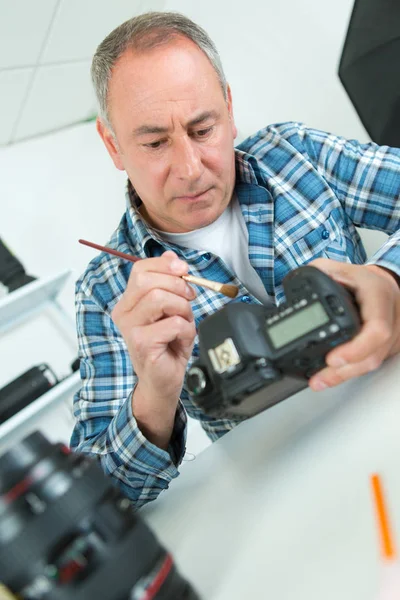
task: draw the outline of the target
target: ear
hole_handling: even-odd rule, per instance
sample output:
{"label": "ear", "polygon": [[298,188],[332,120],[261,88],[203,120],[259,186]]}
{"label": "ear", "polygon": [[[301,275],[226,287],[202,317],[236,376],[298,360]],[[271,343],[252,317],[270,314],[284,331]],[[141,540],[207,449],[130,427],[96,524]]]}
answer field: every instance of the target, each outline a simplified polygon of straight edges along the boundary
{"label": "ear", "polygon": [[230,86],[227,83],[227,101],[229,116],[232,123],[232,128],[233,138],[235,139],[237,136],[237,129],[235,123],[233,114],[233,110],[232,95]]}
{"label": "ear", "polygon": [[125,170],[121,154],[118,148],[116,140],[113,133],[107,125],[103,121],[100,117],[97,117],[96,122],[96,128],[110,156],[113,161],[116,168],[123,171]]}

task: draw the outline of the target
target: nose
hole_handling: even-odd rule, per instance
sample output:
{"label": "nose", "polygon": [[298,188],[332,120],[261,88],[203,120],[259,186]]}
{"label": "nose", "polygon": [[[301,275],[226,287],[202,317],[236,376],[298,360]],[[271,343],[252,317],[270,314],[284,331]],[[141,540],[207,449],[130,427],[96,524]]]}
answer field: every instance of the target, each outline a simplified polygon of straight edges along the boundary
{"label": "nose", "polygon": [[196,148],[196,144],[188,135],[184,135],[177,140],[175,140],[173,157],[172,161],[171,170],[178,179],[193,182],[200,178],[203,171],[203,166],[200,153],[198,148]]}

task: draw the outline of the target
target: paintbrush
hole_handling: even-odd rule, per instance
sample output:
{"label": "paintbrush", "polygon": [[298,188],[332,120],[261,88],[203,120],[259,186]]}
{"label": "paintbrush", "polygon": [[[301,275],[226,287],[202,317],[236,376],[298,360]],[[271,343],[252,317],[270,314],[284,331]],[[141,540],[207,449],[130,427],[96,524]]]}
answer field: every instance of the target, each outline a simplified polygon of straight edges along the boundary
{"label": "paintbrush", "polygon": [[[189,275],[182,275],[181,278],[188,282],[202,287],[207,288],[231,298],[235,298],[237,296],[239,289],[237,286],[230,284],[225,284],[206,279],[188,274]],[[79,243],[99,250],[124,259],[134,263],[142,259],[129,254],[123,253],[113,249],[81,239],[78,239]]]}

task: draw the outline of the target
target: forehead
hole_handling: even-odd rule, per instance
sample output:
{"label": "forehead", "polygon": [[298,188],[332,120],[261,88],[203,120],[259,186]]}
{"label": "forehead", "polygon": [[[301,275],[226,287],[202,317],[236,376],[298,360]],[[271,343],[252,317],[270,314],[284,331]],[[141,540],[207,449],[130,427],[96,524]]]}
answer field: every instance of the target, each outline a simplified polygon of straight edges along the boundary
{"label": "forehead", "polygon": [[168,43],[143,52],[128,50],[119,58],[113,70],[109,85],[109,106],[111,118],[137,120],[147,115],[162,117],[172,110],[183,111],[187,114],[193,111],[214,109],[225,102],[217,74],[206,55],[190,40],[180,37],[174,39]]}

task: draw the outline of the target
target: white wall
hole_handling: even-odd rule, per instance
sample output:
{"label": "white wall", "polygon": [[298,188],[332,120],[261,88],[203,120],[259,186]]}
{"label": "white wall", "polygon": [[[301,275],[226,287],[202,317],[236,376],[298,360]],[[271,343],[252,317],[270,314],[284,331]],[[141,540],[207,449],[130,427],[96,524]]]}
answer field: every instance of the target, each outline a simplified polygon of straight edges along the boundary
{"label": "white wall", "polygon": [[[125,179],[113,166],[99,139],[93,122],[0,149],[0,236],[21,261],[28,273],[38,277],[45,277],[70,269],[76,270],[60,294],[60,300],[71,321],[71,332],[75,330],[74,305],[74,281],[96,252],[77,243],[79,237],[105,243],[113,227],[117,225],[124,208],[123,194]],[[78,352],[51,317],[51,311],[46,310],[38,316],[0,336],[0,388],[32,366],[45,362],[53,368],[59,379],[71,374],[70,365]],[[63,403],[58,409],[49,413],[41,420],[42,430],[52,439],[68,442],[72,428],[72,421]]]}
{"label": "white wall", "polygon": [[[246,6],[243,2],[225,0],[215,1],[170,0],[166,2],[167,9],[182,11],[203,26],[211,35],[219,48],[233,92],[234,108],[241,138],[271,122],[294,119],[302,120],[310,125],[366,141],[367,137],[337,78],[336,70],[352,4],[352,0],[337,0],[333,2],[310,0],[278,2],[270,0],[256,0]],[[81,237],[104,244],[118,223],[125,206],[124,193],[125,176],[114,168],[95,131],[93,122],[0,149],[0,235],[10,246],[32,274],[43,276],[71,267],[79,274],[94,254],[92,250],[78,244],[76,240]],[[60,372],[67,364],[67,355],[60,359],[61,349],[57,336],[39,335],[37,331],[33,334],[37,343],[26,345],[18,337],[0,340],[0,387],[30,364],[38,363],[50,350]],[[204,436],[194,426],[188,450],[195,452],[204,445]],[[73,317],[73,281],[62,293],[62,303]],[[369,252],[380,245],[383,237],[372,231],[367,238]]]}
{"label": "white wall", "polygon": [[246,3],[241,0],[203,0],[199,2],[184,0],[166,0],[165,9],[182,12],[204,27],[214,41],[221,56],[227,78],[232,88],[234,108],[240,133],[244,137],[270,123],[289,120],[300,120],[311,126],[367,141],[368,137],[342,87],[336,74],[342,46],[354,0],[279,0],[256,0]]}

